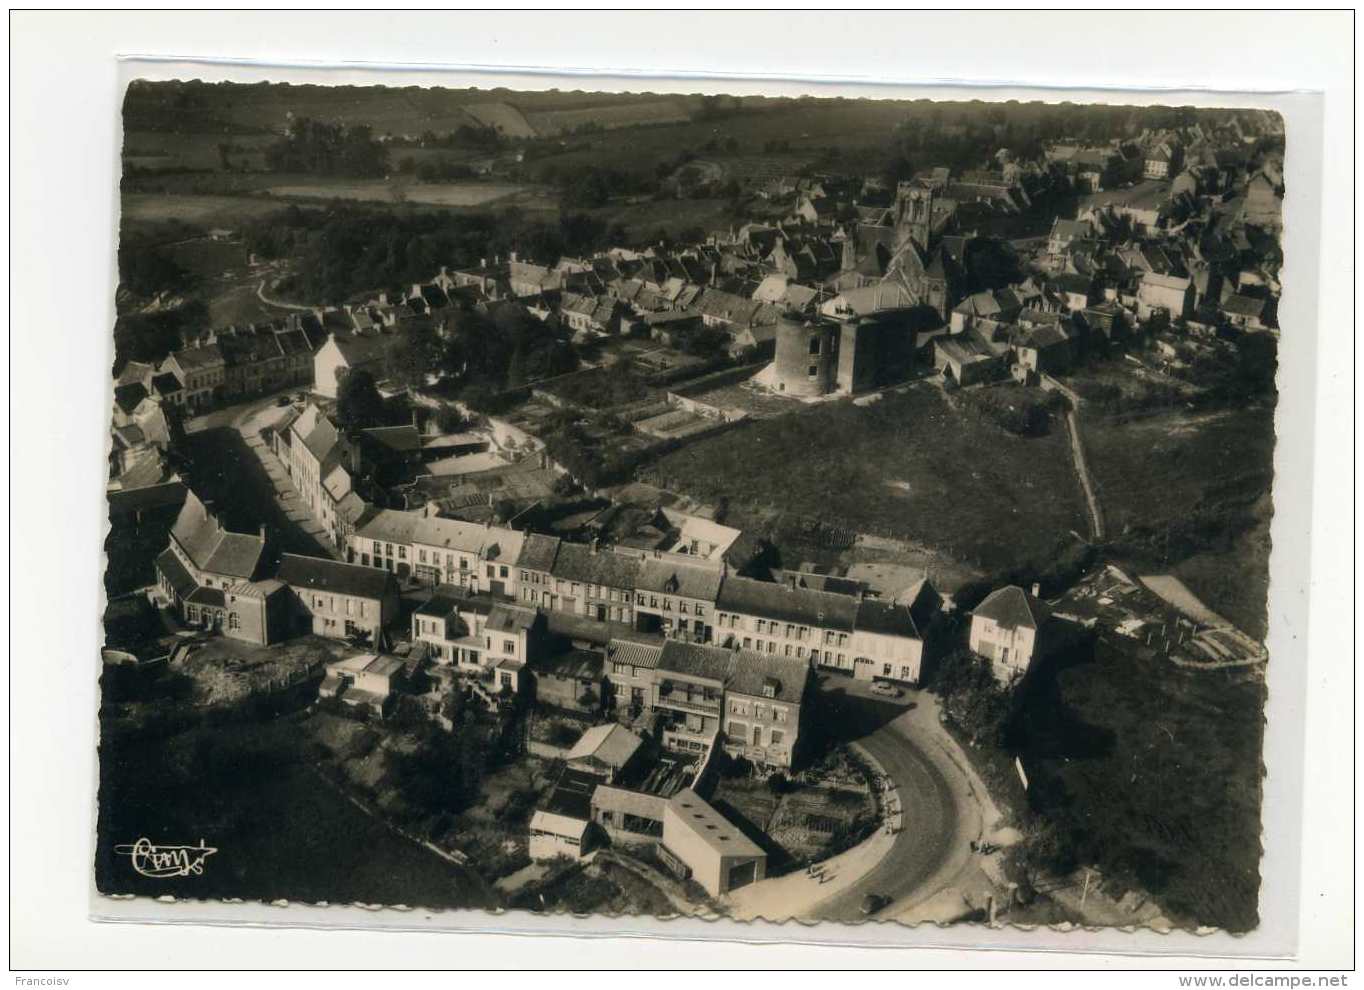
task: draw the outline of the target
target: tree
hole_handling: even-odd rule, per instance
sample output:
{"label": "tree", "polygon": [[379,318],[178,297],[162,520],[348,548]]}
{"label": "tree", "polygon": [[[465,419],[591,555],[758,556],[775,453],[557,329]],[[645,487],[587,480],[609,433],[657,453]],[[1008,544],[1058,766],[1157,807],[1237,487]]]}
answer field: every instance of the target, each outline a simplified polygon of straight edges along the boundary
{"label": "tree", "polygon": [[430,322],[424,319],[409,320],[403,339],[399,341],[389,350],[386,361],[386,370],[389,377],[408,387],[420,387],[426,385],[427,377],[440,369],[442,353],[442,344]]}
{"label": "tree", "polygon": [[339,382],[337,401],[337,421],[342,430],[349,434],[374,426],[383,425],[386,417],[383,397],[379,394],[373,375],[362,369],[345,374]]}

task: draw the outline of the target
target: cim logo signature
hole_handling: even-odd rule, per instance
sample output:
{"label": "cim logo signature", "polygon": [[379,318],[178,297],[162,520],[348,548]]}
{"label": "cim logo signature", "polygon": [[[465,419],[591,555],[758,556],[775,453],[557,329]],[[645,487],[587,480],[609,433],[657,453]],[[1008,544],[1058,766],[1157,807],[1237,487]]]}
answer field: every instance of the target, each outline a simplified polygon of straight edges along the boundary
{"label": "cim logo signature", "polygon": [[131,844],[122,844],[114,847],[115,853],[129,856],[134,870],[141,875],[152,878],[164,878],[198,876],[203,874],[205,860],[218,851],[215,847],[208,847],[201,838],[197,845],[156,845],[143,836]]}

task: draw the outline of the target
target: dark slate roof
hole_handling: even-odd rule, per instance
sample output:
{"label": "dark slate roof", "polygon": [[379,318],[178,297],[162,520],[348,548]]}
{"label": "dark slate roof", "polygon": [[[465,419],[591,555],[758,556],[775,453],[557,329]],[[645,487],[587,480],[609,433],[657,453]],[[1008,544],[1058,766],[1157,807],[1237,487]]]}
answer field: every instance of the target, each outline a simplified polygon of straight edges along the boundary
{"label": "dark slate roof", "polygon": [[667,560],[650,558],[644,560],[637,578],[635,589],[714,602],[719,592],[722,576],[718,568],[682,564]]}
{"label": "dark slate roof", "polygon": [[547,812],[582,821],[590,821],[590,803],[592,794],[601,781],[598,776],[582,771],[565,768],[541,809]]}
{"label": "dark slate roof", "polygon": [[419,450],[421,446],[421,434],[415,426],[408,424],[399,426],[379,427],[368,428],[363,431],[364,435],[392,450],[402,453]]}
{"label": "dark slate roof", "polygon": [[758,698],[766,697],[765,686],[772,686],[774,700],[797,704],[802,702],[808,681],[809,667],[805,660],[751,651],[739,651],[734,658],[733,667],[727,690]]}
{"label": "dark slate roof", "polygon": [[1265,300],[1239,294],[1232,294],[1222,304],[1223,312],[1234,315],[1253,316],[1257,317],[1261,315],[1265,307]]}
{"label": "dark slate roof", "polygon": [[182,508],[172,529],[172,535],[198,570],[250,580],[254,576],[264,549],[264,538],[258,535],[232,533],[225,530],[192,491],[188,491]]}
{"label": "dark slate roof", "polygon": [[176,594],[183,599],[189,596],[197,587],[197,583],[172,549],[167,548],[155,559],[156,570],[167,578]]}
{"label": "dark slate roof", "polygon": [[285,553],[282,557],[277,574],[278,579],[295,588],[306,588],[379,600],[396,582],[389,571],[325,559]]}
{"label": "dark slate roof", "polygon": [[115,402],[124,413],[132,413],[141,402],[148,394],[147,390],[141,382],[135,382],[128,384],[116,386],[114,390]]}
{"label": "dark slate roof", "polygon": [[488,615],[496,604],[490,596],[471,595],[456,585],[443,584],[437,587],[429,600],[421,605],[415,610],[415,614],[429,616],[446,617],[456,610]]}
{"label": "dark slate roof", "polygon": [[160,395],[169,395],[181,390],[183,386],[179,379],[172,373],[156,374],[151,381],[153,389]]}
{"label": "dark slate roof", "polygon": [[545,613],[546,627],[551,634],[572,640],[588,642],[600,646],[604,646],[613,639],[630,636],[635,631],[629,623],[609,621],[600,621],[584,616],[558,610],[551,610]]}
{"label": "dark slate roof", "polygon": [[640,560],[636,557],[619,554],[607,549],[597,549],[584,545],[564,542],[560,544],[551,572],[554,577],[582,583],[598,584],[616,588],[634,589],[640,572]]}
{"label": "dark slate roof", "polygon": [[921,638],[920,632],[908,607],[891,602],[869,599],[865,599],[858,603],[856,618],[856,628],[860,631],[886,635]]}
{"label": "dark slate roof", "polygon": [[545,657],[538,658],[532,665],[533,670],[541,675],[552,676],[563,679],[571,679],[595,681],[600,679],[602,674],[603,659],[601,654],[591,650],[570,649],[565,651]]}
{"label": "dark slate roof", "polygon": [[851,632],[857,607],[856,599],[847,596],[732,576],[726,578],[721,586],[716,606],[721,610]]}
{"label": "dark slate roof", "polygon": [[187,372],[199,369],[217,367],[224,364],[223,353],[217,344],[208,344],[202,346],[187,348],[174,352],[173,356],[180,368]]}
{"label": "dark slate roof", "polygon": [[358,335],[344,336],[337,334],[334,339],[338,349],[348,365],[353,367],[381,360],[398,337],[391,334],[367,337]]}
{"label": "dark slate roof", "polygon": [[224,592],[221,588],[198,587],[185,598],[187,602],[199,605],[207,605],[221,608],[225,607],[226,601]]}
{"label": "dark slate roof", "polygon": [[725,648],[688,643],[677,640],[669,640],[664,643],[657,665],[658,670],[724,683],[728,680],[734,660],[733,652]]}
{"label": "dark slate roof", "polygon": [[320,463],[325,463],[334,452],[339,439],[339,434],[331,422],[323,416],[318,418],[317,424],[304,440],[305,446]]}
{"label": "dark slate roof", "polygon": [[549,572],[554,563],[560,544],[559,538],[541,534],[528,534],[524,542],[516,563],[519,568]]}
{"label": "dark slate roof", "polygon": [[538,614],[535,609],[507,603],[496,603],[488,615],[485,629],[495,632],[516,633],[529,628],[534,624]]}
{"label": "dark slate roof", "polygon": [[1026,627],[1037,629],[1045,613],[1045,608],[1040,602],[1024,592],[1022,588],[1011,585],[996,590],[985,598],[971,614],[991,619],[1001,626],[1008,628]]}

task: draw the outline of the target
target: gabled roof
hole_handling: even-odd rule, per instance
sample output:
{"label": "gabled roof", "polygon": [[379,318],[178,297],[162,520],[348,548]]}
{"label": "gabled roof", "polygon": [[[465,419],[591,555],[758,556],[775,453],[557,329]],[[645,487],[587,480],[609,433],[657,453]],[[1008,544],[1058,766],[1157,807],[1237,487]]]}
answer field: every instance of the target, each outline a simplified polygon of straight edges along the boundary
{"label": "gabled roof", "polygon": [[857,601],[849,596],[730,575],[722,583],[717,602],[717,609],[771,619],[852,632]]}
{"label": "gabled roof", "polygon": [[720,570],[714,567],[695,566],[662,559],[646,558],[638,574],[635,589],[714,602],[718,595],[722,577]]}
{"label": "gabled roof", "polygon": [[339,436],[338,432],[331,422],[324,417],[319,417],[314,427],[304,438],[304,445],[320,464],[325,464],[337,451]]}
{"label": "gabled roof", "polygon": [[519,555],[516,560],[516,567],[543,572],[549,572],[553,565],[561,540],[557,537],[534,533],[526,535]]}
{"label": "gabled roof", "polygon": [[304,588],[379,600],[390,590],[396,590],[396,582],[390,571],[321,558],[286,553],[282,556],[277,573],[278,579],[294,588]]}
{"label": "gabled roof", "polygon": [[634,589],[640,572],[640,561],[637,557],[620,554],[608,549],[595,549],[586,545],[562,542],[549,573],[556,578],[617,588]]}
{"label": "gabled roof", "polygon": [[356,367],[381,361],[398,336],[390,334],[369,336],[334,334],[331,340],[348,366]]}
{"label": "gabled roof", "polygon": [[191,594],[198,586],[194,578],[184,566],[173,550],[167,547],[156,559],[155,564],[159,573],[165,576],[178,596],[184,598]]}
{"label": "gabled roof", "polygon": [[518,633],[531,628],[534,624],[538,614],[535,609],[509,603],[499,602],[494,604],[489,613],[485,628],[493,632],[510,633]]}
{"label": "gabled roof", "polygon": [[564,757],[566,761],[592,759],[615,769],[623,768],[643,744],[642,739],[618,723],[592,727],[584,733]]}
{"label": "gabled roof", "polygon": [[922,638],[922,634],[915,621],[909,607],[888,601],[863,598],[858,604],[855,620],[856,631],[911,638]]}
{"label": "gabled roof", "polygon": [[1005,628],[1027,628],[1038,629],[1046,614],[1045,606],[1018,586],[1010,585],[993,591],[972,612],[973,616],[988,618]]}
{"label": "gabled roof", "polygon": [[809,667],[806,661],[778,655],[742,650],[735,654],[727,691],[760,699],[765,698],[799,705],[804,699],[808,683]]}
{"label": "gabled roof", "polygon": [[216,574],[221,574],[248,580],[254,576],[263,553],[265,540],[262,536],[227,532],[192,491],[187,491],[184,504],[171,531],[172,536],[198,570]]}
{"label": "gabled roof", "polygon": [[175,352],[171,355],[179,367],[186,372],[208,369],[223,366],[225,362],[223,354],[217,344],[207,344],[201,346],[185,348]]}
{"label": "gabled roof", "polygon": [[715,681],[723,684],[727,682],[734,662],[734,653],[730,650],[720,647],[689,643],[677,640],[666,640],[663,645],[656,670],[679,674],[699,679]]}

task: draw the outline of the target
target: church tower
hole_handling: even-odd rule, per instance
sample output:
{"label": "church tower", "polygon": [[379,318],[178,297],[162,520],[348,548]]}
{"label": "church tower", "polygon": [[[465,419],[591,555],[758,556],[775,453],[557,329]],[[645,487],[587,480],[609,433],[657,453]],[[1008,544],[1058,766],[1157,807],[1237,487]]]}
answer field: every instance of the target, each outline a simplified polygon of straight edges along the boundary
{"label": "church tower", "polygon": [[897,247],[903,245],[905,241],[912,241],[923,255],[927,255],[932,224],[933,189],[916,181],[898,183],[895,213],[896,217]]}

